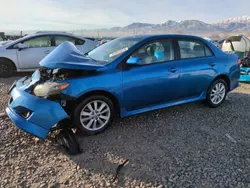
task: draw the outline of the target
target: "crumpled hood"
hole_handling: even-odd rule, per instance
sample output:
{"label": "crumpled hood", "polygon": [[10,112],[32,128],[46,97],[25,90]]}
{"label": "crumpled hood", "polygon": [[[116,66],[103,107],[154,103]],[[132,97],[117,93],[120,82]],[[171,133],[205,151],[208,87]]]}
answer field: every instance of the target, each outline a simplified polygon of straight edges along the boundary
{"label": "crumpled hood", "polygon": [[56,48],[48,55],[43,59],[39,62],[41,66],[53,69],[60,68],[71,69],[90,70],[96,70],[100,68],[104,67],[104,65],[102,65],[95,61],[83,55],[73,44],[73,43],[66,41],[68,42],[64,42],[61,44]]}

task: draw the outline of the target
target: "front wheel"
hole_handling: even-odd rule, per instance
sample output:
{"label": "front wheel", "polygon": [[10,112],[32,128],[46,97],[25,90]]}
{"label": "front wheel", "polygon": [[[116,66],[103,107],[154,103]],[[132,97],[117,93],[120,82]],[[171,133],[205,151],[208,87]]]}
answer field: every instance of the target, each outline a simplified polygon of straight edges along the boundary
{"label": "front wheel", "polygon": [[87,98],[80,103],[76,109],[74,113],[74,122],[78,129],[80,129],[82,133],[83,132],[89,135],[91,135],[99,133],[105,130],[111,123],[113,118],[114,112],[114,106],[111,100],[108,98],[104,96],[96,95],[97,96],[92,96]]}
{"label": "front wheel", "polygon": [[210,86],[207,93],[207,102],[211,107],[215,108],[221,105],[224,101],[226,97],[228,91],[228,87],[226,82],[222,79],[217,79],[219,80],[215,80]]}

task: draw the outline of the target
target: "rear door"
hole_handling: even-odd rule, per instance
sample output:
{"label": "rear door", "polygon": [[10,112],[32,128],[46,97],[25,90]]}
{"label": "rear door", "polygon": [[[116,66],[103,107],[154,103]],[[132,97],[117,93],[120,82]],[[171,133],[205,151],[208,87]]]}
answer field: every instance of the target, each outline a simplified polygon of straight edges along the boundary
{"label": "rear door", "polygon": [[[46,35],[42,36],[39,36],[20,42],[25,44],[29,47],[24,49],[19,50],[18,48],[17,52],[18,62],[21,69],[34,69],[39,67],[39,62],[55,48],[52,45],[52,36],[50,35]],[[15,45],[14,48],[17,48],[17,45]]]}
{"label": "rear door", "polygon": [[178,56],[179,61],[181,68],[181,76],[180,74],[181,81],[181,85],[180,96],[182,99],[187,98],[198,97],[204,92],[206,92],[208,88],[216,73],[216,58],[213,53],[211,49],[202,41],[195,39],[189,39],[183,38],[181,39],[177,39],[176,44],[177,42]]}

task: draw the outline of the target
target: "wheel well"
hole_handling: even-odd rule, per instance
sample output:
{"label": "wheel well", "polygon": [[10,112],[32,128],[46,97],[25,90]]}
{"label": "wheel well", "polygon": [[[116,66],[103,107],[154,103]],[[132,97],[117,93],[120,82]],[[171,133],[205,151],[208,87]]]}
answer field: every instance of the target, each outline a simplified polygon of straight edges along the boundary
{"label": "wheel well", "polygon": [[77,99],[78,103],[79,102],[83,100],[88,97],[95,95],[100,95],[104,96],[108,98],[113,102],[116,113],[120,114],[120,105],[118,100],[116,96],[113,95],[113,94],[103,90],[96,90],[94,91],[93,91],[86,93]]}
{"label": "wheel well", "polygon": [[14,68],[14,70],[17,70],[17,68],[15,64],[12,60],[9,59],[4,57],[0,57],[0,63],[1,61],[1,60],[5,60],[6,62],[6,60],[10,62]]}
{"label": "wheel well", "polygon": [[228,76],[226,75],[219,75],[219,76],[214,79],[214,80],[223,79],[225,81],[226,81],[229,91],[230,89],[230,80]]}

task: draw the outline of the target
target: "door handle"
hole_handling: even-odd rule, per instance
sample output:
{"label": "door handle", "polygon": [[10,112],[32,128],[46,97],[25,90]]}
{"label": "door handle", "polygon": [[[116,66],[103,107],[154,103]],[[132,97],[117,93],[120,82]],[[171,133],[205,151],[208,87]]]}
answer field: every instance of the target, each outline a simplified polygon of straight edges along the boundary
{"label": "door handle", "polygon": [[175,73],[177,70],[175,67],[173,67],[169,69],[169,72]]}
{"label": "door handle", "polygon": [[212,68],[213,67],[217,64],[213,62],[209,64]]}
{"label": "door handle", "polygon": [[50,53],[50,50],[47,50],[43,53],[48,54]]}

